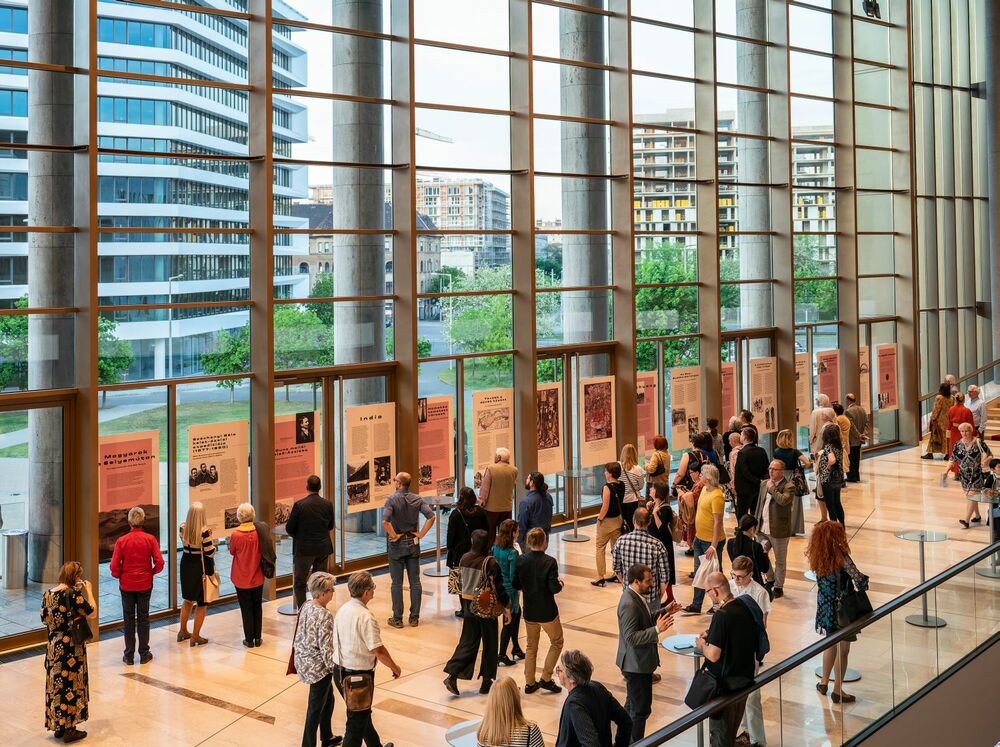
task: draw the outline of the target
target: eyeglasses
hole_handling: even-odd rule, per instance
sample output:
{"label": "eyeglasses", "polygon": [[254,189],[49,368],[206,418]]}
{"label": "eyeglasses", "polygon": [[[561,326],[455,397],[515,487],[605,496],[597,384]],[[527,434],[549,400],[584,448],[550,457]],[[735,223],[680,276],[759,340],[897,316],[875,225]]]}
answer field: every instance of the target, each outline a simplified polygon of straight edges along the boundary
{"label": "eyeglasses", "polygon": [[738,574],[734,572],[735,573],[731,573],[731,577],[735,580],[743,580],[747,579],[750,575],[751,574]]}
{"label": "eyeglasses", "polygon": [[563,669],[560,665],[556,665],[556,666],[553,671],[555,674],[559,674],[563,673]]}

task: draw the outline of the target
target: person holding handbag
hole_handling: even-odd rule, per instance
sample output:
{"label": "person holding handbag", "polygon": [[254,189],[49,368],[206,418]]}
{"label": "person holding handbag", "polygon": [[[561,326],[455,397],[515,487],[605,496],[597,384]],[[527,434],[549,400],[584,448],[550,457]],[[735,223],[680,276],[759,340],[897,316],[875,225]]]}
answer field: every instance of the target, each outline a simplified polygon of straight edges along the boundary
{"label": "person holding handbag", "polygon": [[635,446],[627,443],[622,449],[620,454],[619,463],[622,471],[621,480],[625,488],[622,505],[623,519],[623,532],[629,532],[634,527],[632,517],[635,511],[642,503],[640,496],[643,487],[644,475],[642,468],[638,464],[638,456]]}
{"label": "person holding handbag", "polygon": [[656,434],[653,439],[654,453],[645,460],[644,467],[647,483],[647,491],[651,490],[652,486],[656,484],[670,485],[671,455],[669,451],[669,444],[667,438],[660,434]]}
{"label": "person holding handbag", "polygon": [[830,520],[845,524],[845,514],[841,498],[841,490],[845,482],[844,461],[840,427],[834,423],[826,425],[822,432],[822,439],[823,445],[817,460],[818,481]]}
{"label": "person holding handbag", "polygon": [[477,530],[472,533],[470,550],[460,560],[460,592],[463,615],[463,624],[460,639],[444,670],[448,676],[444,679],[445,688],[454,696],[458,696],[457,679],[474,679],[475,662],[481,645],[482,653],[479,676],[482,680],[480,694],[488,694],[497,673],[499,649],[497,616],[494,612],[501,607],[505,625],[511,621],[510,599],[504,587],[501,569],[490,553],[491,539],[486,531]]}
{"label": "person holding handbag", "polygon": [[779,432],[776,438],[776,446],[773,455],[773,459],[780,460],[784,465],[784,477],[792,482],[796,498],[792,505],[792,533],[798,535],[805,534],[803,498],[810,493],[805,471],[813,466],[809,458],[795,447],[795,437],[792,430],[784,429]]}
{"label": "person holding handbag", "polygon": [[[835,633],[842,627],[838,618],[838,609],[849,581],[860,593],[868,589],[868,578],[858,570],[850,556],[850,549],[844,525],[836,521],[827,521],[816,526],[811,535],[806,552],[810,567],[817,574],[817,597],[816,630],[827,635]],[[844,675],[847,669],[851,643],[856,640],[855,635],[833,647],[826,649],[823,654],[822,673],[816,688],[823,695],[827,695],[831,671],[834,671],[834,686],[830,695],[834,703],[851,703],[856,701],[856,696],[844,692],[842,688]]]}
{"label": "person holding handbag", "polygon": [[69,561],[60,568],[58,584],[43,594],[40,616],[47,629],[48,637],[45,659],[46,676],[45,729],[67,744],[86,738],[87,733],[76,728],[88,719],[89,691],[88,663],[85,642],[91,637],[90,620],[96,618],[97,612],[90,581],[82,580],[83,568],[78,561]]}
{"label": "person holding handbag", "polygon": [[333,638],[334,652],[333,682],[345,701],[347,712],[346,728],[343,743],[344,747],[361,747],[363,741],[367,747],[393,747],[392,743],[382,743],[372,721],[372,703],[376,662],[380,662],[390,670],[394,679],[399,679],[401,671],[382,641],[379,626],[368,606],[374,596],[376,586],[370,572],[357,572],[348,579],[348,589],[351,599],[339,609],[335,617]]}
{"label": "person holding handbag", "polygon": [[619,462],[610,462],[605,465],[605,484],[602,489],[602,502],[597,518],[597,526],[595,546],[596,567],[598,578],[590,583],[594,586],[603,587],[608,582],[617,581],[617,576],[607,577],[606,552],[609,545],[613,547],[622,530],[622,501],[624,497],[625,486],[620,480],[622,470]]}
{"label": "person holding handbag", "polygon": [[[200,636],[207,610],[207,605],[212,599],[206,599],[205,593],[206,579],[218,578],[215,574],[214,557],[216,550],[212,529],[208,527],[203,503],[195,502],[190,505],[185,522],[180,525],[179,532],[183,547],[180,568],[181,594],[183,601],[180,614],[180,629],[177,635],[177,643],[190,639],[190,647],[207,644],[209,640]],[[188,633],[187,622],[193,610],[194,624],[193,633]]]}
{"label": "person holding handbag", "polygon": [[332,719],[334,704],[332,685],[333,670],[336,664],[334,645],[334,617],[326,607],[335,596],[335,578],[327,572],[315,572],[307,579],[307,587],[312,601],[299,607],[293,639],[292,653],[287,672],[297,674],[300,680],[309,686],[308,703],[301,747],[317,747],[316,735],[319,730],[321,747],[335,747],[343,741],[342,737],[334,735],[332,731]]}
{"label": "person holding handbag", "polygon": [[[446,541],[447,550],[446,563],[447,567],[452,570],[457,568],[462,557],[471,547],[471,535],[477,529],[488,533],[488,519],[485,510],[478,505],[476,495],[472,488],[465,486],[459,490],[456,508],[452,513],[448,522]],[[455,616],[461,618],[464,613],[461,608],[455,612]]]}

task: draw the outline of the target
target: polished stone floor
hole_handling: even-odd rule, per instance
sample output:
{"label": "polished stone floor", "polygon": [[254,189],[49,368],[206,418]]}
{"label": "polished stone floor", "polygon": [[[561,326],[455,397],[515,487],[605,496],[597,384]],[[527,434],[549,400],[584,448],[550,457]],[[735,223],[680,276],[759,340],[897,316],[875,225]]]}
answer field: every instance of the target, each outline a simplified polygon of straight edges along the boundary
{"label": "polished stone floor", "polygon": [[[107,745],[297,745],[300,740],[308,688],[284,674],[295,620],[276,614],[281,600],[265,605],[264,646],[250,651],[242,648],[238,610],[211,614],[203,631],[212,643],[196,650],[175,642],[176,622],[153,630],[153,662],[130,668],[122,665],[120,639],[112,633],[89,648],[91,699],[88,743]],[[884,619],[863,634],[851,653],[851,665],[863,672],[862,680],[847,687],[859,700],[842,708],[814,691],[813,662],[773,683],[762,694],[769,745],[838,745],[1000,628],[1000,582],[967,572],[929,598],[930,613],[946,618],[948,626],[937,630],[909,626],[900,614]],[[865,460],[863,484],[850,486],[844,499],[855,561],[872,578],[871,601],[881,605],[919,582],[918,544],[895,538],[896,531],[924,528],[947,532],[949,540],[926,545],[927,575],[933,575],[981,549],[988,541],[988,528],[962,529],[956,520],[964,514],[965,499],[956,483],[938,483],[943,463],[922,461],[914,448]],[[453,699],[442,687],[442,668],[458,638],[461,622],[453,617],[454,599],[446,595],[446,579],[425,577],[420,628],[382,629],[385,643],[404,671],[395,682],[383,667],[378,670],[374,718],[383,740],[401,745],[443,745],[448,727],[481,714],[486,702],[472,682],[462,683],[463,696]],[[583,649],[595,662],[595,676],[624,701],[624,681],[614,665],[618,587],[593,588],[594,542],[566,543],[555,536],[550,551],[558,558],[566,587],[558,599],[567,647]],[[44,670],[40,656],[0,664],[3,697],[0,706],[5,745],[51,745],[42,729]],[[777,601],[769,623],[772,651],[767,663],[774,664],[818,639],[814,628],[815,586],[805,579],[804,539],[795,539],[790,548],[786,597]],[[661,653],[662,682],[655,686],[651,731],[688,712],[682,701],[693,671],[691,659]],[[524,698],[526,714],[541,725],[548,745],[554,744],[563,695],[535,694]],[[372,606],[380,622],[388,616],[389,579],[382,575]],[[707,626],[709,617],[677,617],[674,633],[698,632]],[[685,579],[676,596],[687,603],[692,592],[686,577],[692,561],[678,552],[680,576]],[[345,711],[339,698],[333,721],[342,732]],[[522,665],[500,671],[523,684]],[[807,508],[807,528],[819,517],[811,501]],[[670,744],[697,744],[693,733]],[[338,605],[348,598],[345,584],[337,592]],[[915,603],[904,614],[920,612]]]}

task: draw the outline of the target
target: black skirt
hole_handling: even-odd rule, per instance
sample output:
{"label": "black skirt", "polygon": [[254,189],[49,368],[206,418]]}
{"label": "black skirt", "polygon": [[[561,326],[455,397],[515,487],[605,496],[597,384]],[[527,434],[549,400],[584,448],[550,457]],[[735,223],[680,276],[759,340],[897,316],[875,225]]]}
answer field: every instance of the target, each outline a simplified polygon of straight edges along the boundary
{"label": "black skirt", "polygon": [[[186,601],[194,602],[201,606],[205,606],[202,581],[203,572],[201,559],[199,555],[185,552],[181,556],[180,567],[181,597]],[[214,557],[205,557],[205,573],[211,575],[214,571]]]}

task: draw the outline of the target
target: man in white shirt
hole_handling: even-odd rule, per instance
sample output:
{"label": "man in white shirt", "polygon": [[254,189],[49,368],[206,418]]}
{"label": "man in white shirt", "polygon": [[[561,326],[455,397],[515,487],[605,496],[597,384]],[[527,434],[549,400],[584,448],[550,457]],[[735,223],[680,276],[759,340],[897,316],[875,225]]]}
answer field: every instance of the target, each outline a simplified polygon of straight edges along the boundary
{"label": "man in white shirt", "polygon": [[[344,696],[344,680],[354,675],[371,677],[371,689],[374,690],[374,672],[377,660],[390,669],[394,679],[400,676],[401,671],[382,642],[379,626],[373,614],[367,607],[374,595],[375,582],[368,572],[359,572],[352,575],[347,583],[351,599],[338,610],[334,623],[334,666],[333,680],[342,697]],[[383,746],[373,724],[370,701],[367,710],[348,711],[343,747],[360,747],[363,741],[367,747],[393,747],[392,743],[387,743]]]}
{"label": "man in white shirt", "polygon": [[984,402],[980,396],[980,388],[974,384],[969,386],[968,391],[968,396],[965,403],[966,408],[969,409],[973,417],[973,424],[978,433],[979,438],[984,438],[987,416],[986,410]]}
{"label": "man in white shirt", "polygon": [[[739,556],[733,562],[733,570],[731,574],[730,589],[735,598],[746,595],[755,601],[763,614],[764,627],[766,628],[768,615],[771,609],[771,603],[766,589],[752,579],[753,562],[748,556]],[[735,744],[765,747],[766,741],[759,688],[751,692],[747,700],[742,725],[746,732],[738,737]],[[761,662],[757,662],[755,673],[759,671]]]}

